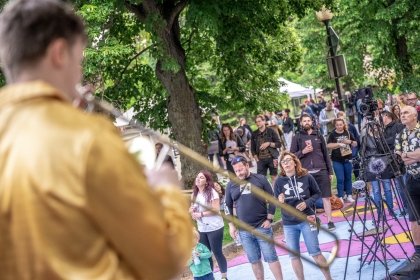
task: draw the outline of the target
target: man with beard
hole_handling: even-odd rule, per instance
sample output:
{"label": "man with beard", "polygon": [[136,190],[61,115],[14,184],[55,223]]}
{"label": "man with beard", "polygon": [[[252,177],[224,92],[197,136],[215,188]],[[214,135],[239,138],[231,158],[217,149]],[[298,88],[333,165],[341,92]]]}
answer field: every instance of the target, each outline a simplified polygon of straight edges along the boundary
{"label": "man with beard", "polygon": [[406,101],[408,106],[410,106],[416,109],[418,114],[417,115],[417,121],[420,121],[420,111],[419,100],[416,93],[415,92],[412,92],[408,93]]}
{"label": "man with beard", "polygon": [[[248,182],[244,185],[239,186],[231,180],[226,187],[226,203],[225,214],[230,216],[233,211],[233,204],[236,203],[236,213],[239,220],[255,228],[254,231],[263,234],[272,239],[273,235],[271,224],[276,209],[274,204],[268,203],[268,208],[266,200],[258,197],[253,194],[253,187],[258,188],[272,196],[273,192],[271,185],[265,176],[258,174],[254,174],[250,173],[249,166],[246,160],[240,156],[230,161],[237,177]],[[233,223],[229,223],[229,231],[232,238],[236,239],[239,233],[240,239],[248,259],[251,264],[256,279],[264,279],[264,268],[261,259],[261,252],[264,257],[264,261],[268,263],[270,269],[276,280],[283,280],[281,266],[274,245],[255,235],[250,232],[239,229],[238,231]]]}
{"label": "man with beard", "polygon": [[333,171],[327,149],[325,139],[318,130],[312,129],[312,122],[311,117],[307,114],[302,114],[300,118],[301,128],[292,139],[292,142],[290,151],[296,155],[302,163],[302,167],[308,170],[309,173],[313,176],[321,190],[324,207],[328,222],[328,230],[334,230],[335,226],[332,220],[330,196],[332,196],[331,187],[331,182],[333,178]]}

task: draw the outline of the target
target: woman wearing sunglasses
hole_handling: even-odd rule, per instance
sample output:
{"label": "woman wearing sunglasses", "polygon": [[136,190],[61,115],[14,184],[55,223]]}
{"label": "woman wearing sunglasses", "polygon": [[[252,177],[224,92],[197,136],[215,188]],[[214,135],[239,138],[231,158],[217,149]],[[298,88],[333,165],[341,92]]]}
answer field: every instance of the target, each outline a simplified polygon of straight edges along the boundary
{"label": "woman wearing sunglasses", "polygon": [[[280,158],[281,170],[281,174],[276,180],[274,186],[274,193],[280,203],[286,203],[296,209],[303,212],[312,222],[316,222],[315,211],[315,202],[321,197],[321,193],[315,179],[310,175],[306,169],[302,168],[300,161],[295,155],[289,152],[284,152]],[[326,260],[321,251],[319,246],[318,235],[318,230],[316,226],[311,226],[307,221],[303,221],[295,217],[286,211],[282,210],[282,215],[285,238],[288,249],[298,252],[300,252],[300,247],[299,243],[300,235],[302,234],[309,255],[313,257],[317,264],[325,264]],[[304,279],[303,266],[301,259],[290,253],[291,262],[297,279]],[[326,279],[331,279],[329,268],[321,269]]]}

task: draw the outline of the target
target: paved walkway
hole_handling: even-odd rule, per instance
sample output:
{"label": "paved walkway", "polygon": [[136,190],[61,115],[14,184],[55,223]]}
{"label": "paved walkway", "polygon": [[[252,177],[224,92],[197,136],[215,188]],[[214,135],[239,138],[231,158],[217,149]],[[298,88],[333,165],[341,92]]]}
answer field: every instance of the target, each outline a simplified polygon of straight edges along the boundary
{"label": "paved walkway", "polygon": [[[404,264],[408,256],[413,255],[414,249],[404,232],[403,228],[408,228],[403,217],[398,218],[399,223],[387,215],[387,218],[393,232],[387,230],[385,242],[388,244],[388,249],[389,253],[386,253],[387,265],[391,272]],[[344,270],[349,246],[350,228],[341,211],[334,211],[333,215],[336,228],[333,232],[337,235],[340,244],[337,256],[330,268],[333,279],[344,279]],[[228,262],[228,276],[229,280],[240,280],[255,279],[252,270],[251,266],[245,254],[235,258]],[[362,243],[353,236],[350,248],[348,269],[346,279],[350,280],[359,279],[359,274],[357,271],[360,265],[359,259],[362,247]],[[374,261],[369,265],[365,265],[361,271],[362,274],[360,279],[383,279],[386,275],[385,266],[379,261]],[[281,262],[284,279],[296,279],[295,275],[291,266],[287,251],[281,248],[276,247],[280,262]],[[334,243],[331,236],[321,231],[319,235],[320,245],[323,255],[328,259]],[[306,279],[324,279],[322,274],[317,267],[304,261],[304,271]],[[363,225],[361,221],[356,218],[354,229],[358,233],[363,232]],[[268,265],[264,262],[265,272],[265,279],[274,279],[269,269]],[[371,220],[371,214],[367,213],[366,229],[372,229]],[[301,237],[301,250],[307,257],[306,248]],[[283,234],[275,237],[276,241],[282,243],[284,238]],[[364,246],[363,255],[368,255],[369,260],[372,254],[370,254],[368,249]],[[326,225],[326,217],[321,213],[320,217],[324,226]],[[366,244],[372,244],[373,237],[366,237]],[[358,202],[358,208],[363,209],[364,201]],[[221,279],[219,272],[215,272],[215,279]],[[379,259],[383,260],[384,256],[378,252]],[[392,254],[397,260],[395,262],[390,254]],[[397,216],[400,210],[396,210]],[[401,243],[401,247],[398,243],[397,239]]]}

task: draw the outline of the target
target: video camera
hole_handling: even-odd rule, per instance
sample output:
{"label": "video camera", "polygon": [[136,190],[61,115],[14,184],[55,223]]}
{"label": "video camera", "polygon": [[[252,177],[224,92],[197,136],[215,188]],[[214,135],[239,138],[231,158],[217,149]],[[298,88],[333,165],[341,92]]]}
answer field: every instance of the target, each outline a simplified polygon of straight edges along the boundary
{"label": "video camera", "polygon": [[378,104],[376,100],[372,100],[373,96],[373,92],[370,86],[367,87],[358,89],[355,90],[356,99],[358,100],[361,99],[362,101],[360,105],[360,112],[361,112],[363,116],[370,118],[373,116],[373,112],[377,110],[378,108]]}

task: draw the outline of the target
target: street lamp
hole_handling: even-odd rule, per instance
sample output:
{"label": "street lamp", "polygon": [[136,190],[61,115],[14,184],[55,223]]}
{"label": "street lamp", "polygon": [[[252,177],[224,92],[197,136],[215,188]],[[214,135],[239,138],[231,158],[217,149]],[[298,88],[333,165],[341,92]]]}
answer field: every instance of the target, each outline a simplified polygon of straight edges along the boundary
{"label": "street lamp", "polygon": [[[338,71],[335,59],[336,59],[336,51],[332,42],[332,38],[331,29],[329,25],[329,23],[332,19],[333,17],[333,13],[329,10],[324,7],[326,6],[323,6],[321,11],[315,13],[318,19],[318,20],[324,23],[326,27],[327,35],[327,43],[332,61],[332,65],[338,98],[340,110],[344,111],[344,107],[339,80],[339,71]],[[338,36],[337,38],[337,47],[338,45]]]}

